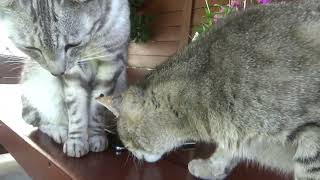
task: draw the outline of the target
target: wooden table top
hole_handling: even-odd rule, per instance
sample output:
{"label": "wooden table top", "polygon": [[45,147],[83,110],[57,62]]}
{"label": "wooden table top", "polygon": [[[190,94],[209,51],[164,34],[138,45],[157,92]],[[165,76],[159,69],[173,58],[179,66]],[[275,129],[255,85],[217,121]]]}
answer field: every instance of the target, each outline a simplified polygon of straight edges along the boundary
{"label": "wooden table top", "polygon": [[[137,162],[128,152],[117,153],[110,149],[101,153],[90,153],[86,156],[80,159],[68,158],[63,154],[61,145],[56,144],[47,136],[36,129],[24,123],[21,117],[21,106],[20,97],[21,91],[19,85],[0,85],[0,119],[3,123],[0,123],[0,143],[6,148],[33,179],[38,180],[62,180],[66,179],[89,180],[170,180],[192,180],[197,179],[188,173],[187,166],[188,162],[195,157],[203,157],[208,155],[208,150],[206,153],[202,147],[191,150],[180,150],[173,153],[156,163]],[[253,180],[260,179],[271,180],[289,179],[263,169],[259,169],[254,166],[242,164],[233,171],[233,173],[226,179],[231,180]]]}

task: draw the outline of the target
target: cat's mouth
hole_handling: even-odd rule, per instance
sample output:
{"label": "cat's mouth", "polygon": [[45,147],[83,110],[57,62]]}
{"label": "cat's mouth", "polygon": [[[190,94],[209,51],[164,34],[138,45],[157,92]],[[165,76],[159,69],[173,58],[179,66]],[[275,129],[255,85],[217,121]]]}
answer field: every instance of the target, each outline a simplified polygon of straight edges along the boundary
{"label": "cat's mouth", "polygon": [[140,160],[144,160],[151,163],[155,162],[161,159],[162,155],[162,154],[153,153],[147,152],[143,150],[140,148],[138,148],[138,149],[131,146],[131,144],[123,142],[125,147],[138,159]]}
{"label": "cat's mouth", "polygon": [[162,155],[154,154],[147,153],[142,151],[131,151],[133,155],[139,159],[140,160],[144,160],[150,163],[156,162],[157,161],[161,159]]}

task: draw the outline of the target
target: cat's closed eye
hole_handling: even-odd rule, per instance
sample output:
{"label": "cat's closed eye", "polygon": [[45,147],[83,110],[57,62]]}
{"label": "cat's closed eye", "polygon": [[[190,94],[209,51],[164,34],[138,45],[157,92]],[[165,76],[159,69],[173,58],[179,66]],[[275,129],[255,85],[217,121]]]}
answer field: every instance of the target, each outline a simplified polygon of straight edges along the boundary
{"label": "cat's closed eye", "polygon": [[71,43],[66,45],[65,48],[65,52],[69,52],[67,51],[69,50],[76,47],[80,46],[82,42],[81,41],[77,43]]}
{"label": "cat's closed eye", "polygon": [[24,47],[25,50],[37,51],[38,52],[41,54],[42,54],[42,52],[39,48],[28,46]]}
{"label": "cat's closed eye", "polygon": [[43,55],[42,50],[38,48],[30,46],[25,46],[23,47],[22,48],[22,49],[25,53],[31,57],[36,58],[38,58]]}

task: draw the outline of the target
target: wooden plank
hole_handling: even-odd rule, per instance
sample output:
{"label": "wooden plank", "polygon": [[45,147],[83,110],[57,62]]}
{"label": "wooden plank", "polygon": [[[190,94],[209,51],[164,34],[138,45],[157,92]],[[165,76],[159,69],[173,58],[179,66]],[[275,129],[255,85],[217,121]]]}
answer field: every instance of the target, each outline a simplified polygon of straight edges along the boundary
{"label": "wooden plank", "polygon": [[0,55],[0,84],[15,84],[19,82],[20,80],[20,75],[22,68],[22,64],[23,66],[22,59],[20,63],[18,60],[18,59],[12,56],[2,55]]}
{"label": "wooden plank", "polygon": [[166,0],[168,1],[160,0],[153,0],[151,1],[146,1],[143,10],[145,12],[148,14],[157,14],[171,12],[178,11],[182,11],[183,9],[183,5],[185,0]]}
{"label": "wooden plank", "polygon": [[20,82],[20,77],[11,77],[7,78],[0,78],[0,84],[16,84]]}
{"label": "wooden plank", "polygon": [[151,26],[155,26],[160,28],[161,27],[176,26],[180,26],[182,23],[182,11],[177,11],[175,12],[171,12],[157,15],[154,20],[151,24]]}
{"label": "wooden plank", "polygon": [[191,25],[193,26],[201,24],[203,16],[204,16],[204,9],[196,9],[192,11],[193,16],[192,19]]}
{"label": "wooden plank", "polygon": [[45,179],[52,179],[67,180],[71,179],[67,174],[54,163],[53,164],[54,160],[45,155],[40,152],[35,148],[29,145],[25,138],[17,134],[11,129],[6,125],[0,121],[0,142],[10,153],[18,162],[24,169],[28,174],[30,176],[34,179],[38,180]]}
{"label": "wooden plank", "polygon": [[127,71],[128,82],[130,85],[135,84],[140,82],[144,79],[146,75],[152,72],[152,71],[144,69],[138,69],[128,68]]}
{"label": "wooden plank", "polygon": [[181,48],[185,46],[189,43],[190,37],[190,31],[191,23],[192,13],[193,5],[194,1],[192,0],[185,0],[183,14],[183,19],[181,29],[181,38],[179,46],[179,48]]}
{"label": "wooden plank", "polygon": [[[28,136],[18,136],[16,131],[9,128],[13,128],[4,124],[0,126],[0,138],[1,142],[5,142],[5,146],[13,156],[33,179],[38,180],[68,180],[72,179],[77,180],[103,180],[107,179],[114,180],[131,179],[129,180],[148,179],[152,179],[156,175],[162,179],[182,179],[186,178],[192,180],[197,179],[189,174],[187,169],[164,159],[159,161],[156,163],[144,163],[137,167],[135,160],[130,158],[127,152],[116,152],[110,149],[104,152],[98,153],[90,153],[82,158],[70,158],[65,156],[62,151],[62,146],[55,143],[46,135],[38,131],[34,131]],[[59,172],[66,172],[66,175],[60,175]]]}
{"label": "wooden plank", "polygon": [[168,57],[166,56],[154,56],[136,55],[129,55],[129,59],[128,64],[130,66],[136,67],[140,67],[153,68],[167,61],[168,59]]}
{"label": "wooden plank", "polygon": [[181,33],[181,28],[180,26],[164,27],[152,26],[151,29],[151,36],[150,41],[179,41],[180,39],[179,35],[178,37],[177,35]]}
{"label": "wooden plank", "polygon": [[[208,0],[208,3],[211,5],[218,4],[225,5],[229,3],[229,0]],[[206,5],[205,0],[196,0],[194,5],[194,9],[203,8],[201,7],[206,7]]]}
{"label": "wooden plank", "polygon": [[150,42],[138,44],[136,43],[131,43],[129,47],[129,55],[147,55],[166,56],[170,56],[174,54],[177,50],[179,45],[179,42],[175,41],[170,41],[172,42]]}

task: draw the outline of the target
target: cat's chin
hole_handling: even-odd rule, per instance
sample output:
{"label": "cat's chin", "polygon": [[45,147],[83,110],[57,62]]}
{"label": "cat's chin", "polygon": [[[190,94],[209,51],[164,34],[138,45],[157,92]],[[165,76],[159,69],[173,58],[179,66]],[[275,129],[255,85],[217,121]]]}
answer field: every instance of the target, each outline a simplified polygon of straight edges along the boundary
{"label": "cat's chin", "polygon": [[162,155],[155,154],[151,154],[143,152],[134,152],[133,154],[140,160],[144,160],[150,163],[153,163],[161,159]]}
{"label": "cat's chin", "polygon": [[160,160],[162,156],[160,155],[144,155],[144,160],[150,163],[156,162],[156,161]]}

